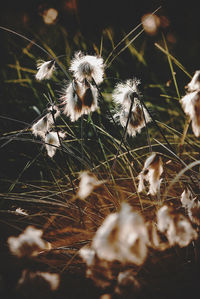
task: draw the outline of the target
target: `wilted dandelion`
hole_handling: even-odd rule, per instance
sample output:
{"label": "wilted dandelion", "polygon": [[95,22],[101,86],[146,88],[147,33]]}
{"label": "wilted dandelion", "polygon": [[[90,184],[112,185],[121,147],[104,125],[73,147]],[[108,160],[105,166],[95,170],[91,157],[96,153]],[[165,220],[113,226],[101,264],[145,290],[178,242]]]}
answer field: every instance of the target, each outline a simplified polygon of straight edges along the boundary
{"label": "wilted dandelion", "polygon": [[35,76],[37,80],[41,81],[39,80],[49,79],[51,78],[53,73],[55,69],[55,60],[51,60],[46,62],[42,61],[38,62],[37,64],[37,68],[38,70]]}
{"label": "wilted dandelion", "polygon": [[37,254],[43,250],[45,250],[52,248],[51,247],[50,243],[42,239],[42,237],[43,231],[32,226],[28,226],[18,237],[14,237],[12,236],[8,238],[8,242],[9,248],[12,254],[13,254],[20,258],[26,256],[32,256],[39,255]]}
{"label": "wilted dandelion", "polygon": [[45,148],[46,146],[47,154],[50,156],[48,157],[53,157],[55,154],[57,149],[60,145],[60,139],[64,138],[66,134],[63,132],[58,132],[50,131],[49,133],[48,131],[44,139],[45,143]]}
{"label": "wilted dandelion", "polygon": [[85,80],[81,83],[77,81],[73,80],[73,81],[69,83],[66,89],[64,94],[61,99],[62,100],[64,105],[63,112],[65,114],[70,117],[71,121],[76,121],[81,115],[88,114],[91,112],[95,111],[98,107],[98,93],[97,88],[90,83],[86,80]]}
{"label": "wilted dandelion", "polygon": [[[60,115],[60,112],[57,106],[53,105],[55,106],[51,107],[47,110],[51,111],[49,112],[43,117],[36,122],[35,122],[31,128],[32,132],[36,137],[39,136],[43,138],[45,138],[45,134],[49,131],[53,124],[55,119]],[[53,112],[54,118],[52,115]]]}
{"label": "wilted dandelion", "polygon": [[104,181],[99,181],[95,176],[91,174],[87,171],[83,171],[80,175],[79,177],[80,179],[79,186],[78,190],[77,195],[79,198],[84,200],[85,199],[89,196],[94,189],[96,187],[101,185]]}
{"label": "wilted dandelion", "polygon": [[139,178],[138,191],[139,192],[141,192],[145,190],[145,186],[144,182],[147,181],[149,184],[149,194],[154,195],[157,193],[160,182],[160,177],[163,172],[163,163],[160,154],[156,153],[152,153],[146,160],[144,164],[144,166],[138,177]]}
{"label": "wilted dandelion", "polygon": [[28,286],[26,287],[35,286],[36,288],[43,283],[45,287],[46,282],[47,283],[51,291],[54,291],[58,289],[60,283],[60,279],[59,274],[55,273],[43,272],[38,271],[34,272],[26,270],[23,270],[22,274],[18,282],[18,287],[21,287],[21,285],[26,285]]}
{"label": "wilted dandelion", "polygon": [[167,238],[170,246],[179,245],[180,247],[184,247],[189,245],[190,244],[192,240],[197,239],[198,235],[196,231],[192,226],[189,220],[183,215],[179,213],[177,213],[172,209],[165,205],[157,211],[157,220],[158,230],[164,234]]}
{"label": "wilted dandelion", "polygon": [[192,79],[185,87],[186,88],[188,92],[193,92],[199,90],[200,90],[200,70],[196,70],[198,71],[195,71],[195,73]]}
{"label": "wilted dandelion", "polygon": [[185,113],[185,114],[189,116],[192,124],[192,128],[195,136],[198,137],[200,136],[200,90],[198,90],[187,94],[180,100],[182,107]]}
{"label": "wilted dandelion", "polygon": [[76,52],[74,57],[71,62],[70,71],[72,71],[74,78],[80,82],[82,82],[86,79],[90,82],[94,80],[97,85],[103,82],[104,70],[104,66],[103,59],[100,57],[89,55],[84,55],[81,51],[77,51],[79,52]]}
{"label": "wilted dandelion", "polygon": [[123,263],[132,263],[138,265],[142,265],[147,255],[147,246],[148,239],[147,232],[143,217],[136,212],[132,211],[131,207],[127,204],[123,203],[119,212],[111,214],[105,219],[101,226],[97,231],[93,239],[92,246],[99,258],[104,260],[111,261],[117,260]]}

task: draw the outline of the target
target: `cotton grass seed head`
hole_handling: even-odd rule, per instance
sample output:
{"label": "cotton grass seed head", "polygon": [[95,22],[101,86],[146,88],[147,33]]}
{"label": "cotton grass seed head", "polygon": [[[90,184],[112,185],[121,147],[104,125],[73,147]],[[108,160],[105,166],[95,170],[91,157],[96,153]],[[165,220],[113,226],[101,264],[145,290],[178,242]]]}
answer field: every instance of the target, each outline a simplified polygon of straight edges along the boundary
{"label": "cotton grass seed head", "polygon": [[[45,134],[49,131],[54,123],[54,120],[60,115],[60,111],[57,106],[54,105],[52,108],[52,106],[47,110],[51,111],[49,112],[43,117],[36,122],[35,122],[31,128],[32,133],[37,137],[38,136],[44,138],[45,138]],[[52,112],[53,114],[55,116],[52,116]]]}
{"label": "cotton grass seed head", "polygon": [[73,122],[77,120],[83,115],[88,114],[97,110],[98,106],[98,93],[97,88],[86,80],[85,79],[82,83],[74,80],[68,84],[63,96],[61,98],[63,105],[64,103],[63,113],[70,117],[70,120]]}
{"label": "cotton grass seed head", "polygon": [[38,271],[34,272],[24,269],[26,270],[23,270],[22,274],[18,282],[18,288],[24,287],[26,286],[31,292],[32,287],[40,287],[40,289],[43,285],[43,288],[48,287],[51,291],[55,291],[58,289],[60,282],[60,278],[59,274],[55,273],[45,272]]}
{"label": "cotton grass seed head", "polygon": [[83,82],[85,78],[86,79],[91,82],[94,78],[94,80],[97,85],[103,82],[104,70],[104,66],[103,59],[100,57],[89,55],[84,55],[81,51],[77,51],[79,52],[76,52],[74,57],[71,62],[70,70],[73,74],[74,78],[80,82]]}
{"label": "cotton grass seed head", "polygon": [[48,156],[52,158],[55,154],[57,149],[60,145],[60,139],[62,139],[64,138],[66,134],[63,132],[56,132],[52,131],[47,133],[44,139],[45,143],[45,145],[47,152]]}
{"label": "cotton grass seed head", "polygon": [[163,163],[160,154],[156,153],[152,153],[146,160],[144,166],[142,170],[138,176],[139,182],[138,187],[138,191],[139,193],[145,190],[145,186],[144,181],[148,182],[149,186],[149,194],[154,195],[158,192],[158,188],[160,184],[160,177],[163,172]]}
{"label": "cotton grass seed head", "polygon": [[167,238],[170,246],[180,245],[178,246],[183,247],[190,245],[188,244],[190,244],[192,240],[197,239],[198,235],[196,231],[192,226],[189,220],[183,215],[179,213],[179,214],[171,208],[165,205],[158,210],[157,215],[157,220],[158,230],[162,232]]}
{"label": "cotton grass seed head", "polygon": [[127,204],[123,203],[119,212],[111,214],[105,219],[101,226],[97,231],[93,239],[92,247],[94,248],[99,258],[109,261],[118,261],[124,263],[132,263],[138,265],[142,265],[147,255],[147,247],[148,239],[147,232],[143,217],[137,213],[133,211],[131,207]]}
{"label": "cotton grass seed head", "polygon": [[193,92],[199,90],[200,90],[200,70],[196,70],[198,71],[195,71],[195,73],[192,79],[185,87],[186,88],[188,92]]}
{"label": "cotton grass seed head", "polygon": [[[138,101],[135,100],[135,102],[132,108],[127,128],[127,132],[130,136],[134,137],[137,134],[141,133],[142,128],[144,128],[146,124],[147,123],[151,121],[151,119],[146,109],[144,107],[142,111],[142,109]],[[114,115],[114,118],[119,121],[122,127],[125,128],[128,120],[129,115],[129,111],[128,109],[124,109],[122,108],[119,112]]]}
{"label": "cotton grass seed head", "polygon": [[51,247],[50,243],[42,239],[43,231],[32,226],[28,226],[18,237],[14,237],[12,236],[8,238],[8,244],[10,251],[13,255],[15,255],[20,258],[26,256],[30,257],[38,255],[38,253],[44,250],[50,249]]}
{"label": "cotton grass seed head", "polygon": [[191,121],[192,127],[193,132],[196,137],[199,137],[200,135],[200,90],[186,94],[180,101],[182,106],[182,107],[185,113],[185,114],[189,116]]}
{"label": "cotton grass seed head", "polygon": [[50,79],[52,76],[55,69],[55,60],[51,60],[46,62],[42,61],[39,61],[37,64],[37,68],[38,70],[35,76],[37,80],[41,81],[42,80],[46,79]]}
{"label": "cotton grass seed head", "polygon": [[118,83],[115,87],[112,94],[112,98],[114,103],[122,105],[122,107],[126,109],[127,110],[130,108],[131,102],[138,98],[139,91],[138,90],[138,85],[140,84],[140,80],[133,78],[134,79],[129,79],[124,82],[126,83]]}
{"label": "cotton grass seed head", "polygon": [[79,178],[80,179],[79,186],[78,190],[77,195],[79,198],[84,200],[85,199],[91,194],[95,187],[97,187],[101,185],[104,181],[100,181],[92,174],[87,171],[84,171],[80,173]]}

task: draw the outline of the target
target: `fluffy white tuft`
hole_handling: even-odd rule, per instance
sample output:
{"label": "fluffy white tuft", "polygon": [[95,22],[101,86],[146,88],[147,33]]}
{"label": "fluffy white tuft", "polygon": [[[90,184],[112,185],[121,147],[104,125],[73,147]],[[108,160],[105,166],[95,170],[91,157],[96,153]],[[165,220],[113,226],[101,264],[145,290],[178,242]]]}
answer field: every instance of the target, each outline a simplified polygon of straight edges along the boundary
{"label": "fluffy white tuft", "polygon": [[12,236],[8,238],[8,242],[9,248],[12,254],[13,254],[20,258],[26,256],[33,256],[37,255],[40,251],[44,250],[49,249],[51,248],[50,243],[49,243],[42,239],[42,237],[43,231],[38,229],[32,226],[28,226],[18,237],[14,237]]}
{"label": "fluffy white tuft", "polygon": [[[60,137],[61,139],[65,137],[65,133],[61,132],[57,132],[51,131],[52,132],[48,132],[45,137],[44,142],[45,140],[45,146],[47,151],[47,155],[48,153],[49,157],[53,157],[55,154],[57,149],[60,145],[60,141],[59,138]],[[58,135],[59,133],[59,137],[58,137]]]}
{"label": "fluffy white tuft", "polygon": [[158,153],[152,153],[146,160],[144,166],[142,170],[138,176],[139,181],[138,186],[138,191],[139,193],[145,190],[145,186],[144,182],[147,181],[149,184],[149,194],[154,195],[157,193],[160,182],[160,177],[163,172],[163,165],[161,157]]}
{"label": "fluffy white tuft", "polygon": [[103,82],[104,70],[104,66],[103,59],[100,57],[88,55],[84,55],[81,51],[77,52],[76,52],[74,57],[71,62],[70,71],[72,71],[75,79],[79,81],[79,82],[83,82],[85,78],[86,79],[90,82],[93,78],[97,85]]}
{"label": "fluffy white tuft", "polygon": [[51,78],[53,73],[55,69],[55,61],[53,60],[49,60],[51,61],[43,62],[38,62],[37,67],[38,70],[35,76],[37,80],[42,81],[40,80],[49,79]]}

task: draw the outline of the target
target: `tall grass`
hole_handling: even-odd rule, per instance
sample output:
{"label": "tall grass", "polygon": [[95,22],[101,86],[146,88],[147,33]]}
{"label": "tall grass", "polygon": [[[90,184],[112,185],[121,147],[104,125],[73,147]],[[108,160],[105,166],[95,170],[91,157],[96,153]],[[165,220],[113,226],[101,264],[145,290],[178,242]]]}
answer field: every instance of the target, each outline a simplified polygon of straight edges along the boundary
{"label": "tall grass", "polygon": [[[42,252],[34,259],[38,265],[56,273],[85,275],[84,269],[85,265],[79,255],[79,250],[84,246],[90,244],[97,230],[109,215],[119,211],[122,202],[127,202],[147,219],[153,220],[160,207],[165,204],[181,211],[180,196],[187,186],[195,197],[199,195],[199,154],[200,144],[190,128],[190,121],[185,117],[179,101],[185,94],[184,85],[191,80],[192,76],[179,60],[171,53],[165,34],[161,32],[153,48],[153,54],[160,62],[160,73],[164,68],[166,75],[156,73],[148,55],[148,43],[141,23],[117,42],[110,29],[104,31],[98,44],[91,44],[78,32],[70,42],[64,29],[59,27],[59,35],[64,45],[57,54],[42,37],[35,35],[35,41],[20,40],[19,44],[24,43],[21,51],[15,36],[15,47],[20,53],[2,72],[6,88],[13,88],[23,92],[23,100],[15,100],[15,95],[10,93],[12,108],[20,110],[25,101],[30,101],[22,110],[22,119],[13,119],[9,114],[0,116],[5,127],[1,135],[1,151],[8,164],[7,175],[1,178],[3,186],[0,201],[1,224],[5,227],[9,227],[8,233],[18,235],[29,224],[43,230],[43,237],[52,244],[51,250]],[[70,78],[69,69],[72,57],[76,50],[87,52],[89,48],[93,53],[102,56],[106,64],[106,73],[104,81],[98,89],[99,95],[99,107],[97,111],[83,116],[73,123],[64,114],[54,121],[56,129],[64,131],[67,137],[60,142],[62,146],[58,147],[55,155],[52,159],[47,155],[44,142],[32,135],[31,128],[33,123],[45,114],[50,104],[59,104],[59,99],[66,81]],[[148,110],[152,121],[134,137],[130,137],[127,133],[113,117],[115,106],[112,100],[112,92],[115,84],[142,73],[142,95],[140,99],[142,107]],[[163,160],[164,170],[158,192],[155,196],[150,194],[138,192],[138,175],[142,170],[146,159],[152,151],[160,153]],[[47,54],[51,57],[55,58],[58,66],[56,72],[49,81],[37,82],[35,79],[37,59],[42,58],[48,59]],[[82,199],[78,196],[80,173],[85,170],[95,175],[98,180],[102,180],[102,184],[94,188],[87,198]],[[166,266],[157,258],[155,253],[151,253],[153,258],[139,272],[141,280],[149,279],[155,289],[157,265],[161,268]],[[160,254],[161,258],[180,261],[181,268],[187,257],[193,259],[199,247],[195,247],[189,250],[173,248]],[[133,70],[123,71],[129,60],[133,65]],[[150,266],[156,269],[151,281],[149,276]],[[26,215],[17,213],[18,206],[26,211]],[[7,32],[12,48],[14,43],[11,35]],[[110,284],[107,291],[113,293]],[[112,265],[114,273],[118,266]],[[117,277],[112,272],[111,280]],[[33,46],[36,41],[40,48]],[[170,82],[166,84],[167,77]],[[5,233],[5,239],[9,234]]]}

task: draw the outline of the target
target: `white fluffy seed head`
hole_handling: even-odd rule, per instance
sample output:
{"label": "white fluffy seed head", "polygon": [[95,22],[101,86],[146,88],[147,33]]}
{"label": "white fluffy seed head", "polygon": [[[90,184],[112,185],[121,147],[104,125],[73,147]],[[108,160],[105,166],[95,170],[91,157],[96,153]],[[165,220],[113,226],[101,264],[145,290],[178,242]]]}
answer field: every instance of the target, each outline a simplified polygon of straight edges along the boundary
{"label": "white fluffy seed head", "polygon": [[200,90],[200,70],[197,70],[192,78],[192,80],[184,87],[186,88],[188,92],[192,92],[195,91]]}
{"label": "white fluffy seed head", "polygon": [[[62,99],[64,106],[63,113],[70,117],[70,120],[73,122],[79,119],[82,115],[91,113],[98,109],[98,92],[97,88],[88,82],[87,84],[76,81],[75,83],[73,82],[69,83],[62,97]],[[85,102],[87,97],[87,102],[89,99],[89,104]]]}
{"label": "white fluffy seed head", "polygon": [[105,181],[100,181],[92,174],[87,171],[84,171],[80,173],[79,178],[80,179],[79,186],[78,190],[77,195],[79,198],[84,200],[85,199],[91,194],[95,187],[99,186]]}
{"label": "white fluffy seed head", "polygon": [[189,245],[193,239],[194,240],[195,239],[199,236],[192,226],[190,222],[184,215],[180,214],[178,214],[171,209],[167,206],[165,205],[158,210],[157,214],[157,218],[158,230],[164,234],[167,238],[170,246],[180,245],[178,246],[183,247],[184,247]]}
{"label": "white fluffy seed head", "polygon": [[[132,108],[132,109],[129,121],[127,128],[127,133],[131,136],[133,137],[140,133],[142,129],[145,125],[145,121],[147,123],[151,121],[151,119],[146,109],[144,107],[144,115],[139,103],[136,99],[135,102]],[[124,109],[122,108],[119,112],[114,115],[114,118],[119,121],[122,127],[125,129],[129,114],[129,110],[128,109]],[[145,116],[145,120],[144,118]]]}
{"label": "white fluffy seed head", "polygon": [[199,90],[186,94],[180,101],[180,102],[185,113],[185,114],[189,116],[192,123],[192,127],[194,135],[199,138],[200,134],[200,90]]}
{"label": "white fluffy seed head", "polygon": [[86,78],[89,81],[91,81],[93,78],[97,85],[103,82],[104,70],[104,66],[103,59],[100,57],[89,55],[85,55],[80,51],[76,52],[74,57],[71,62],[70,71],[74,73],[73,74],[74,78],[82,83]]}
{"label": "white fluffy seed head", "polygon": [[[56,132],[52,131],[47,133],[44,139],[45,143],[45,148],[46,146],[47,154],[50,156],[48,157],[53,157],[55,154],[57,149],[60,145],[60,141],[59,138],[61,138],[61,139],[65,137],[65,133],[61,132]],[[59,133],[59,137],[58,135]]]}
{"label": "white fluffy seed head", "polygon": [[149,184],[149,194],[154,195],[158,192],[158,188],[160,184],[160,177],[163,172],[163,163],[161,157],[158,153],[152,153],[146,160],[144,164],[144,166],[142,170],[138,176],[139,181],[138,186],[138,192],[141,192],[145,190],[145,186],[144,182],[147,181]]}
{"label": "white fluffy seed head", "polygon": [[[55,106],[49,108],[48,110],[52,112],[49,112],[43,117],[36,122],[35,122],[31,128],[32,133],[37,137],[38,136],[45,138],[45,134],[50,130],[54,122],[54,120],[55,119],[60,115],[60,111],[57,106],[53,105]],[[53,120],[52,111],[54,115],[54,118]]]}
{"label": "white fluffy seed head", "polygon": [[31,286],[34,284],[37,288],[37,284],[39,284],[44,281],[47,282],[51,291],[54,291],[58,289],[60,282],[60,278],[59,274],[55,273],[46,272],[42,272],[38,271],[34,272],[24,269],[26,270],[23,270],[22,274],[18,282],[18,286],[19,288],[24,285],[27,285],[27,287]]}
{"label": "white fluffy seed head", "polygon": [[42,61],[37,63],[37,68],[38,70],[35,76],[37,80],[41,81],[42,80],[46,79],[50,79],[52,76],[55,69],[55,61],[53,60],[51,60],[46,62]]}
{"label": "white fluffy seed head", "polygon": [[20,258],[26,256],[33,256],[37,255],[40,251],[48,249],[52,248],[51,247],[50,243],[49,243],[42,239],[43,230],[36,229],[36,228],[32,226],[28,226],[18,237],[14,237],[12,236],[8,238],[8,242],[9,248],[12,254],[13,254]]}
{"label": "white fluffy seed head", "polygon": [[140,80],[139,80],[135,78],[133,79],[129,79],[124,82],[126,83],[119,83],[116,85],[112,94],[112,98],[115,103],[118,104],[122,105],[124,109],[129,109],[131,104],[132,98],[137,98],[138,90],[138,85],[140,84]]}
{"label": "white fluffy seed head", "polygon": [[117,260],[123,263],[133,263],[137,265],[143,264],[147,254],[147,246],[148,241],[147,230],[144,221],[143,217],[137,213],[133,211],[129,205],[124,203],[121,207],[120,211],[117,213],[110,214],[104,221],[101,226],[97,231],[93,240],[92,246],[95,250],[99,258],[104,260],[111,261]]}

